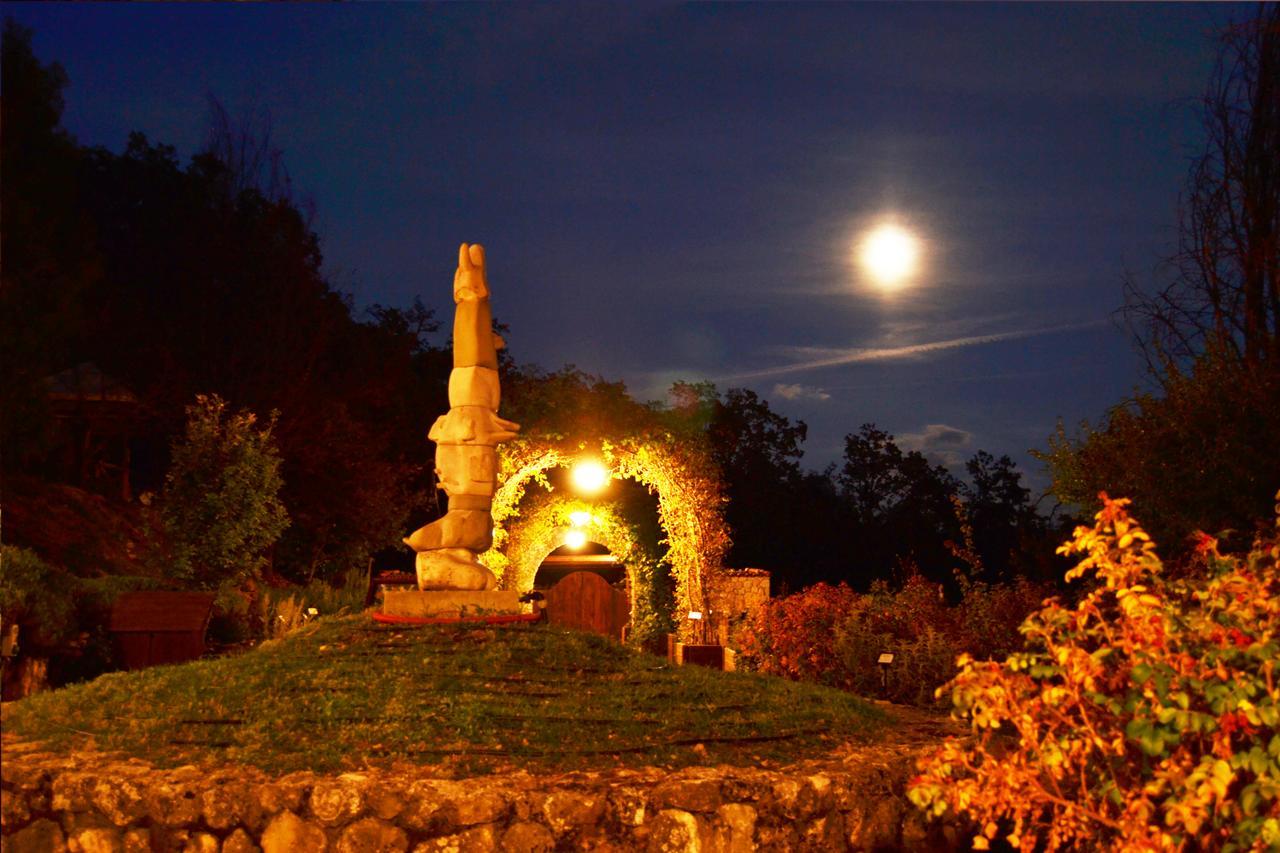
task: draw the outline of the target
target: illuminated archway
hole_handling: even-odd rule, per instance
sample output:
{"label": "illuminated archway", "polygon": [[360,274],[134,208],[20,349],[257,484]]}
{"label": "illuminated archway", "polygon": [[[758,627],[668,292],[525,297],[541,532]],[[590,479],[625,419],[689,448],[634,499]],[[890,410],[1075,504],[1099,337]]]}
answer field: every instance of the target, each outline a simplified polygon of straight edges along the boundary
{"label": "illuminated archway", "polygon": [[[679,441],[666,433],[638,434],[594,442],[574,441],[562,436],[527,436],[500,447],[499,487],[493,501],[494,547],[480,557],[499,576],[502,587],[523,590],[532,587],[533,576],[527,568],[532,561],[534,571],[549,552],[563,543],[564,533],[553,510],[545,523],[532,526],[539,531],[537,542],[513,536],[507,528],[519,514],[519,505],[531,480],[550,489],[546,474],[552,468],[569,466],[582,457],[594,457],[602,461],[614,477],[635,480],[656,496],[659,522],[665,532],[667,549],[664,557],[671,567],[675,587],[673,616],[682,633],[688,631],[686,613],[705,610],[705,589],[720,566],[729,541],[722,513],[723,493],[717,470],[704,448],[691,441]],[[611,543],[597,539],[621,557],[621,553]]]}

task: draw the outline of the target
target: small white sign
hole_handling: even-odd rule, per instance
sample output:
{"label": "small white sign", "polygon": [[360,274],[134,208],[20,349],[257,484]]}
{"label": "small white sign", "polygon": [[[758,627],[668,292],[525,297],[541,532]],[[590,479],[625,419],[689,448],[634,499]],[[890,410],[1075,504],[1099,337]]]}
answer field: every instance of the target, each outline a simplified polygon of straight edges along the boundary
{"label": "small white sign", "polygon": [[702,613],[698,611],[690,611],[688,614],[688,618],[691,620],[702,620]]}
{"label": "small white sign", "polygon": [[894,653],[882,653],[879,657],[877,662],[881,665],[887,665],[892,663],[894,659]]}

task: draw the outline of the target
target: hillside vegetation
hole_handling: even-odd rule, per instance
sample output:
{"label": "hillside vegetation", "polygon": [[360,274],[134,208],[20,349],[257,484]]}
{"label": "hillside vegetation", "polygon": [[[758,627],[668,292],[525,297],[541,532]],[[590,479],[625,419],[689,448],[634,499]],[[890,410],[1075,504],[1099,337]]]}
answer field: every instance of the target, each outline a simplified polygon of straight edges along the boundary
{"label": "hillside vegetation", "polygon": [[289,636],[240,655],[100,677],[94,681],[27,698],[5,710],[5,729],[61,749],[90,744],[167,765],[224,761],[250,764],[271,772],[320,771],[404,762],[435,765],[468,773],[524,767],[537,770],[608,768],[621,765],[766,764],[828,754],[837,743],[872,738],[886,723],[885,715],[864,701],[840,691],[758,675],[672,666],[663,659],[634,652],[594,635],[569,632],[542,625],[494,628],[463,626],[409,628],[381,625],[361,615],[315,621]]}

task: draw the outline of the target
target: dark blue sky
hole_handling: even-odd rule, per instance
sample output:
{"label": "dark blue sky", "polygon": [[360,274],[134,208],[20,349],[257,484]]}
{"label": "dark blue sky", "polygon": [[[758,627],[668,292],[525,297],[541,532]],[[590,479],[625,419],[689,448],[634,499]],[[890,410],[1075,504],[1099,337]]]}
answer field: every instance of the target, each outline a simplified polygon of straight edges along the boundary
{"label": "dark blue sky", "polygon": [[[566,363],[625,382],[639,398],[660,398],[672,380],[708,380],[753,388],[782,413],[810,423],[805,463],[816,468],[840,457],[843,436],[869,420],[944,461],[963,461],[978,447],[1014,456],[1041,486],[1045,480],[1025,451],[1044,445],[1057,420],[1096,419],[1143,381],[1140,362],[1113,318],[1126,269],[1147,282],[1174,244],[1177,194],[1202,137],[1192,103],[1204,90],[1215,56],[1215,32],[1251,5],[1000,5],[509,5],[7,4],[6,12],[34,30],[38,56],[63,63],[70,77],[64,124],[82,142],[121,150],[131,129],[176,146],[184,159],[200,146],[208,126],[207,94],[216,95],[233,112],[268,110],[297,189],[314,201],[328,274],[359,303],[408,304],[416,294],[447,318],[457,243],[473,240],[487,245],[495,307],[516,358],[554,368]],[[888,215],[911,225],[926,241],[926,268],[918,284],[889,298],[866,285],[850,259],[859,229]]]}

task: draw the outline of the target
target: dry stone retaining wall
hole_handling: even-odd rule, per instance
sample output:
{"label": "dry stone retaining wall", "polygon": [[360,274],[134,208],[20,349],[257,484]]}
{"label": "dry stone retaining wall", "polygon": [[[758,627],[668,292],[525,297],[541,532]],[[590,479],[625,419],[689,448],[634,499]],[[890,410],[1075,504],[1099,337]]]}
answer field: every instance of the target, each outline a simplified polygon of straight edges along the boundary
{"label": "dry stone retaining wall", "polygon": [[244,767],[156,769],[142,761],[114,759],[91,752],[62,757],[5,736],[0,795],[0,845],[5,853],[187,851],[194,853],[287,853],[324,850],[339,853],[470,851],[682,851],[954,849],[962,836],[951,826],[926,825],[902,795],[909,757],[891,753],[853,766],[813,763],[781,770],[723,767],[686,769],[669,773],[657,768],[543,776],[515,773],[458,780],[426,777],[426,770],[372,771],[329,776],[303,772],[275,777]]}

